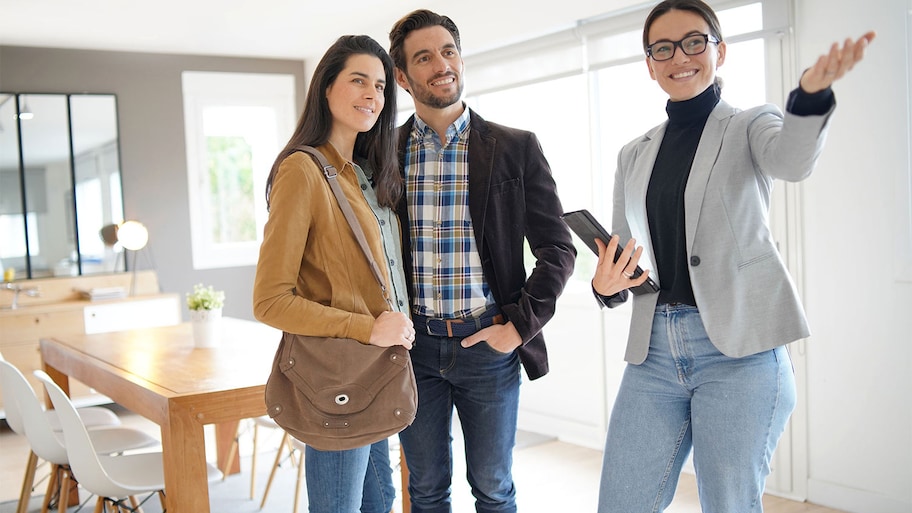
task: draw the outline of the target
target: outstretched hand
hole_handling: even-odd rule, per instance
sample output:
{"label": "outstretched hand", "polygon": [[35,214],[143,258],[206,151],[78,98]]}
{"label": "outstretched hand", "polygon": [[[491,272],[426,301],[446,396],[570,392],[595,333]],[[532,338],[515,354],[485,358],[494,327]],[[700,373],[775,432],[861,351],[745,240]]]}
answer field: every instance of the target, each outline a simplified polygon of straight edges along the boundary
{"label": "outstretched hand", "polygon": [[804,72],[800,80],[800,88],[807,93],[816,93],[829,87],[837,80],[841,78],[854,67],[854,65],[863,59],[866,47],[876,36],[875,31],[870,31],[854,41],[850,38],[846,38],[841,49],[838,43],[833,43],[829,52],[820,56],[815,64]]}

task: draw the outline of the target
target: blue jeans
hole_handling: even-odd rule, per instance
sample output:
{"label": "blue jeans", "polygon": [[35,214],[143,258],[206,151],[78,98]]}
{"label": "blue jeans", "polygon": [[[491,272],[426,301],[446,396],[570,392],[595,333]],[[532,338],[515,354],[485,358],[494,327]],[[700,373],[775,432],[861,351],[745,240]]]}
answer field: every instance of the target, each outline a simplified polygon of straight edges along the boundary
{"label": "blue jeans", "polygon": [[388,440],[384,439],[369,446],[343,451],[320,451],[306,445],[304,460],[309,512],[312,513],[390,513],[396,493],[392,480],[392,469],[390,465]]}
{"label": "blue jeans", "polygon": [[418,332],[411,355],[417,380],[419,403],[414,423],[399,434],[409,470],[409,490],[412,513],[449,513],[451,509],[451,490],[453,463],[451,426],[454,406],[458,413],[464,437],[467,478],[476,502],[476,512],[516,512],[515,491],[512,475],[512,452],[515,442],[521,376],[519,358],[515,352],[508,354],[499,353],[483,342],[469,348],[462,348],[460,338],[437,337]]}
{"label": "blue jeans", "polygon": [[598,507],[599,513],[642,513],[663,511],[672,502],[681,468],[691,450],[703,513],[762,512],[761,498],[769,471],[770,459],[796,402],[795,382],[788,351],[783,347],[741,358],[730,358],[720,353],[708,339],[697,308],[687,306],[659,305],[655,312],[648,358],[640,365],[627,365],[611,416],[605,448]]}

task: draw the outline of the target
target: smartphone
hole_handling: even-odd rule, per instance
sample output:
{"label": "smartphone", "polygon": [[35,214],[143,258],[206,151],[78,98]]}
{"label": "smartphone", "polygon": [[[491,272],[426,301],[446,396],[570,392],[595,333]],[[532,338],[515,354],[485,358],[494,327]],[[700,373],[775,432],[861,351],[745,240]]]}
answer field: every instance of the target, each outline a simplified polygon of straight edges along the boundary
{"label": "smartphone", "polygon": [[[610,242],[611,235],[592,215],[589,211],[585,209],[562,214],[561,218],[571,229],[597,256],[598,248],[594,239],[601,239],[606,245]],[[634,294],[638,295],[658,292],[659,287],[650,276],[643,284],[628,289]],[[619,244],[613,259],[616,263],[623,250],[623,245]],[[644,271],[638,265],[633,274],[634,279],[640,277]]]}

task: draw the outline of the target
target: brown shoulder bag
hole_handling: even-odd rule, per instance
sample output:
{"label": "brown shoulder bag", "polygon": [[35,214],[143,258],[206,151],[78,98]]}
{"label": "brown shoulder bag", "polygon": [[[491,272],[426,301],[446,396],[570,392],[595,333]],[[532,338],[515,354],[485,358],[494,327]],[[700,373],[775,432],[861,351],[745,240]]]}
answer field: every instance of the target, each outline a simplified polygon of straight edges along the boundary
{"label": "brown shoulder bag", "polygon": [[[346,450],[365,446],[389,437],[411,424],[417,412],[417,389],[411,360],[407,349],[399,345],[386,347],[364,344],[354,339],[307,336],[284,332],[275,356],[265,392],[268,415],[289,434],[318,450]],[[366,256],[388,303],[390,299],[382,274],[368,247],[363,231],[337,181],[337,171],[317,149],[302,145],[298,150],[309,153],[322,168],[342,210]]]}

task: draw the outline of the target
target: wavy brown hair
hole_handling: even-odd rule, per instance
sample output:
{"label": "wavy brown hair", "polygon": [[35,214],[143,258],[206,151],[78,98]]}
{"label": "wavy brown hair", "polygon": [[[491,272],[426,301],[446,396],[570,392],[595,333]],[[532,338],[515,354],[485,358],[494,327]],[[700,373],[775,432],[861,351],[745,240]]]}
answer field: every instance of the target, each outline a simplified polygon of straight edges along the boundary
{"label": "wavy brown hair", "polygon": [[278,154],[267,180],[266,191],[267,208],[274,178],[281,163],[301,145],[319,146],[328,142],[332,127],[333,119],[326,94],[327,89],[334,83],[351,56],[363,54],[378,57],[383,64],[386,83],[384,94],[385,103],[376,123],[370,130],[357,135],[354,147],[354,159],[363,162],[372,171],[378,200],[381,206],[394,208],[402,195],[403,180],[398,170],[395,149],[396,93],[393,62],[386,50],[371,37],[364,35],[347,35],[341,37],[327,50],[315,69],[306,98],[304,109],[296,128],[285,148]]}

